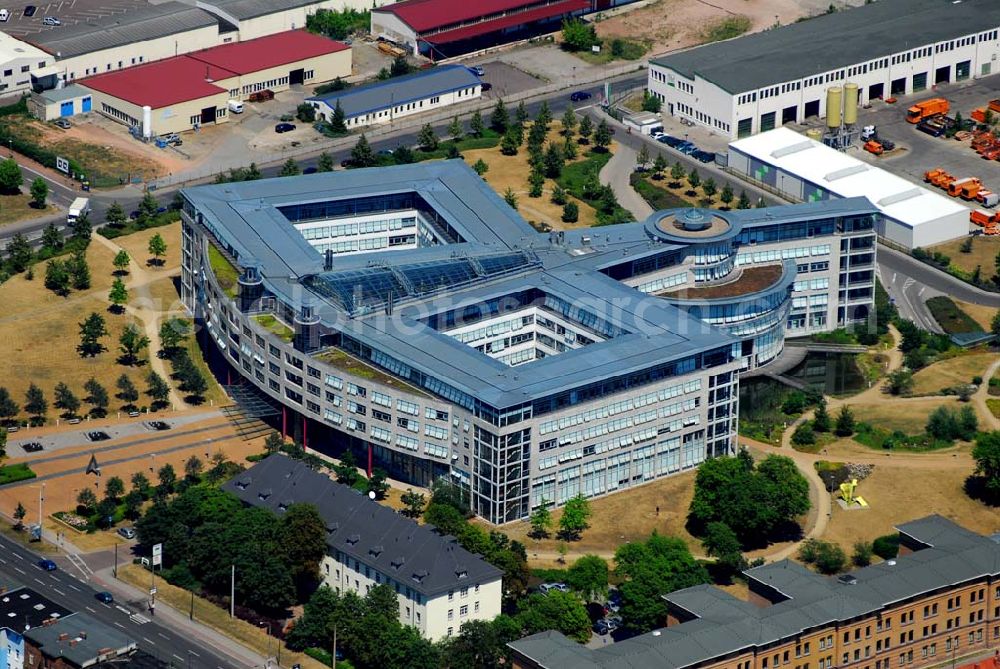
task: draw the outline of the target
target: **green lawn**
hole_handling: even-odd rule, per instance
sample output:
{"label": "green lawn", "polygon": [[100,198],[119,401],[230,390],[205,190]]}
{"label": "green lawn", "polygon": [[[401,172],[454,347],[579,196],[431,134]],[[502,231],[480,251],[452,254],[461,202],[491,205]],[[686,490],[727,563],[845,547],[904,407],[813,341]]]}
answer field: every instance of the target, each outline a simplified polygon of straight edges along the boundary
{"label": "green lawn", "polygon": [[215,246],[210,244],[208,248],[208,254],[210,266],[220,286],[229,297],[235,298],[237,295],[238,270]]}
{"label": "green lawn", "polygon": [[0,485],[7,484],[19,481],[36,478],[36,474],[32,471],[28,465],[24,463],[19,463],[0,467]]}
{"label": "green lawn", "polygon": [[644,174],[634,171],[630,178],[631,185],[642,198],[656,211],[667,209],[684,208],[692,206],[690,202],[671,192],[655,185],[645,178]]}
{"label": "green lawn", "polygon": [[260,314],[253,317],[256,322],[280,338],[286,343],[290,343],[294,337],[294,331],[274,316],[270,314]]}
{"label": "green lawn", "polygon": [[983,332],[982,327],[959,307],[952,299],[946,296],[935,296],[925,302],[935,319],[947,334],[954,334]]}

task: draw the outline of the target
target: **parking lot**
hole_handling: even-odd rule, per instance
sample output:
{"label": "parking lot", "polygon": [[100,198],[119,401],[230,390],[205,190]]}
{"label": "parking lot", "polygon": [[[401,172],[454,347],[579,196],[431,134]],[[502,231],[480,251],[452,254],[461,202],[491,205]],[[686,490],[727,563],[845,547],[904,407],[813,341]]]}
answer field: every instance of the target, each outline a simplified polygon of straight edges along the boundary
{"label": "parking lot", "polygon": [[[133,8],[148,5],[144,0],[62,0],[34,3],[28,0],[22,4],[0,5],[11,13],[8,21],[0,24],[0,30],[18,38],[51,29],[43,24],[44,17],[53,17],[58,19],[62,25],[72,25],[77,23],[101,21],[115,15],[120,15]],[[34,14],[28,17],[23,14],[28,6],[36,7]]]}
{"label": "parking lot", "polygon": [[484,70],[483,81],[488,83],[493,87],[482,95],[485,99],[501,98],[535,88],[543,84],[544,82],[504,62],[497,60],[480,63]]}

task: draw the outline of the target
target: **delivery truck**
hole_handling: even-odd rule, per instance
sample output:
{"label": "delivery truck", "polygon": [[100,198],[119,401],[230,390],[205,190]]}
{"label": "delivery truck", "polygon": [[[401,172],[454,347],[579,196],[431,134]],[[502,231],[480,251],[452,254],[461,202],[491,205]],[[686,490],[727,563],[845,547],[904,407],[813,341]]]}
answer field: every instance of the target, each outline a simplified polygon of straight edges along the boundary
{"label": "delivery truck", "polygon": [[907,110],[907,120],[909,123],[916,124],[924,120],[935,116],[948,114],[950,108],[947,100],[943,98],[933,98],[928,100],[917,102]]}
{"label": "delivery truck", "polygon": [[89,199],[80,197],[75,199],[70,206],[67,215],[67,223],[71,224],[80,218],[90,213],[90,206]]}

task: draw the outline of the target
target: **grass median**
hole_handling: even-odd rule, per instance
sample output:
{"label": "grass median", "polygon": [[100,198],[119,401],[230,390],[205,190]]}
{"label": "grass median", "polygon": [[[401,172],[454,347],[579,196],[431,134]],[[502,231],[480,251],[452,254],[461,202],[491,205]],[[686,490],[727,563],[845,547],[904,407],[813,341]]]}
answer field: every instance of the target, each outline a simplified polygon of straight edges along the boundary
{"label": "grass median", "polygon": [[[274,638],[270,638],[262,629],[240,619],[230,617],[229,612],[196,595],[193,599],[193,617],[195,621],[210,628],[261,655],[277,655]],[[189,614],[192,609],[192,599],[191,592],[167,583],[161,578],[156,578],[157,601],[169,606],[182,614]],[[118,568],[118,578],[123,581],[145,592],[149,587],[149,572],[136,564],[128,564]],[[325,665],[304,654],[291,651],[281,643],[282,666],[301,665],[303,669],[322,669]]]}

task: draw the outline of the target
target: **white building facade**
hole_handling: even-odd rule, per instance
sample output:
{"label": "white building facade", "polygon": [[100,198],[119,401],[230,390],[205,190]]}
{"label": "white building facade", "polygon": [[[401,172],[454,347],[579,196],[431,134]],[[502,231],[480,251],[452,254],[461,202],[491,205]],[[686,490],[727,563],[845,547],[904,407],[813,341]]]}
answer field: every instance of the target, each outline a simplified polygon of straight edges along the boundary
{"label": "white building facade", "polygon": [[826,117],[826,89],[852,82],[859,86],[859,105],[878,99],[933,91],[939,85],[1000,73],[1000,3],[984,0],[949,3],[936,0],[881,0],[875,3],[729,41],[721,42],[650,60],[647,89],[661,101],[664,114],[691,121],[726,137],[740,138],[813,117]]}

